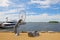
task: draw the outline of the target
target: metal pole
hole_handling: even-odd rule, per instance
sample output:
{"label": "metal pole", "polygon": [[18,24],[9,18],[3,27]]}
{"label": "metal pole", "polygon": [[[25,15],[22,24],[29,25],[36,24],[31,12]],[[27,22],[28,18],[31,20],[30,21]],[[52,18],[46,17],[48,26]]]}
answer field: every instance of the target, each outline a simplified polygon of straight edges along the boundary
{"label": "metal pole", "polygon": [[8,17],[6,17],[6,22],[8,22]]}

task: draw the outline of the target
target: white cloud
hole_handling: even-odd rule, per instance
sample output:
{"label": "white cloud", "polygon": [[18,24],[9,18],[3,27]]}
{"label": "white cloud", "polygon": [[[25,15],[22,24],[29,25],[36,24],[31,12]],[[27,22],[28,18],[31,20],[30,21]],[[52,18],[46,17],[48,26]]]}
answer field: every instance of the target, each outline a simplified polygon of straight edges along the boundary
{"label": "white cloud", "polygon": [[11,10],[5,11],[4,12],[0,12],[0,21],[5,21],[5,18],[8,17],[10,21],[11,20],[15,20],[13,19],[18,20],[19,18],[19,13],[15,14],[11,14],[16,12],[19,11],[20,13],[21,9],[20,10],[14,9]]}
{"label": "white cloud", "polygon": [[18,9],[13,9],[5,11],[0,12],[0,16],[2,14],[6,14],[9,13],[7,14],[11,13],[20,12],[22,10],[26,10],[23,8],[16,8]]}
{"label": "white cloud", "polygon": [[3,7],[8,7],[9,6],[18,8],[23,9],[24,9],[25,5],[24,3],[20,4],[13,3],[12,1],[8,0],[0,0],[0,6]]}
{"label": "white cloud", "polygon": [[2,14],[13,13],[17,12],[17,9],[13,9],[9,10],[0,12],[0,16]]}
{"label": "white cloud", "polygon": [[9,6],[9,2],[10,4],[9,0],[0,0],[0,6],[4,7]]}
{"label": "white cloud", "polygon": [[[12,13],[14,13],[18,11],[16,9],[13,9],[13,10],[3,11],[3,12],[0,12],[0,21],[4,21],[6,17],[6,15],[7,17],[12,17]],[[8,15],[11,15],[11,16],[8,16]],[[9,14],[7,15],[7,14]]]}
{"label": "white cloud", "polygon": [[46,8],[50,7],[51,4],[55,4],[60,3],[60,0],[43,0],[45,1],[37,0],[30,0],[32,1],[28,3],[31,4],[36,3],[40,5],[37,7],[42,8]]}
{"label": "white cloud", "polygon": [[19,19],[19,15],[17,14],[12,14],[4,15],[2,14],[6,14],[5,13],[1,14],[0,15],[0,21],[6,21],[6,17],[8,17],[9,22],[11,20],[18,20]]}
{"label": "white cloud", "polygon": [[[46,22],[54,20],[55,21],[60,21],[60,14],[53,15],[49,15],[46,13],[42,13],[44,14],[36,15],[26,15],[26,17],[25,21],[28,22]],[[6,19],[4,18],[8,17],[10,21],[11,20],[18,20],[19,18],[19,14],[13,14],[3,15],[4,13],[0,15],[0,21],[5,21]]]}
{"label": "white cloud", "polygon": [[56,14],[58,15],[53,15],[49,16],[48,14],[44,13],[45,14],[35,15],[27,16],[26,19],[27,22],[47,22],[52,20],[56,21],[60,21],[60,15]]}
{"label": "white cloud", "polygon": [[26,12],[27,15],[34,15],[37,14],[33,12],[29,13],[31,12]]}
{"label": "white cloud", "polygon": [[51,3],[56,4],[56,3],[60,3],[60,0],[51,0]]}
{"label": "white cloud", "polygon": [[25,4],[24,3],[20,4],[15,4],[17,3],[10,2],[12,6],[12,7],[23,8],[25,7]]}
{"label": "white cloud", "polygon": [[12,9],[4,12],[5,13],[14,13],[18,11],[16,9]]}
{"label": "white cloud", "polygon": [[5,19],[7,16],[9,21],[12,20],[18,20],[19,19],[19,15],[17,14],[7,14],[9,15],[5,15]]}

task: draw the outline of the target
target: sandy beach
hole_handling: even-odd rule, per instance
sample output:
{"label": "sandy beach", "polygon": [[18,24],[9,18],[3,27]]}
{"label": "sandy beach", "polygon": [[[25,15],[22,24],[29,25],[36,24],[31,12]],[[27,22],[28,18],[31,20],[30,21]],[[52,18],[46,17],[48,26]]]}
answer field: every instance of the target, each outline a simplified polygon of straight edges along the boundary
{"label": "sandy beach", "polygon": [[60,40],[60,32],[39,32],[40,36],[36,37],[28,37],[28,33],[20,33],[19,37],[18,35],[17,37],[14,33],[10,32],[0,32],[0,40]]}

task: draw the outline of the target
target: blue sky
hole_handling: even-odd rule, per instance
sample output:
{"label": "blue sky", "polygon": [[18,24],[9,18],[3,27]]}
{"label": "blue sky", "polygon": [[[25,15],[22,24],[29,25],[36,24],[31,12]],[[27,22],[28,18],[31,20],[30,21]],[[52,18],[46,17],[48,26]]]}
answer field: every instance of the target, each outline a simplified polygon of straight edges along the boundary
{"label": "blue sky", "polygon": [[26,17],[25,21],[30,22],[47,22],[52,20],[56,21],[60,21],[60,0],[0,0],[0,21],[5,21],[6,19],[4,18],[8,17],[10,21],[11,20],[18,20],[19,18],[19,14],[21,10],[24,10],[26,13]]}

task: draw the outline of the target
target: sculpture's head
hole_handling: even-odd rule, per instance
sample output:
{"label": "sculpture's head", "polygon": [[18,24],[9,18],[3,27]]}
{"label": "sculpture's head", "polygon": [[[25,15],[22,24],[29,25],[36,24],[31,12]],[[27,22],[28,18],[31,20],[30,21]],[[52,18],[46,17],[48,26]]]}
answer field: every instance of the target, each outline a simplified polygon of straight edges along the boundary
{"label": "sculpture's head", "polygon": [[19,22],[20,23],[24,20],[20,19]]}

